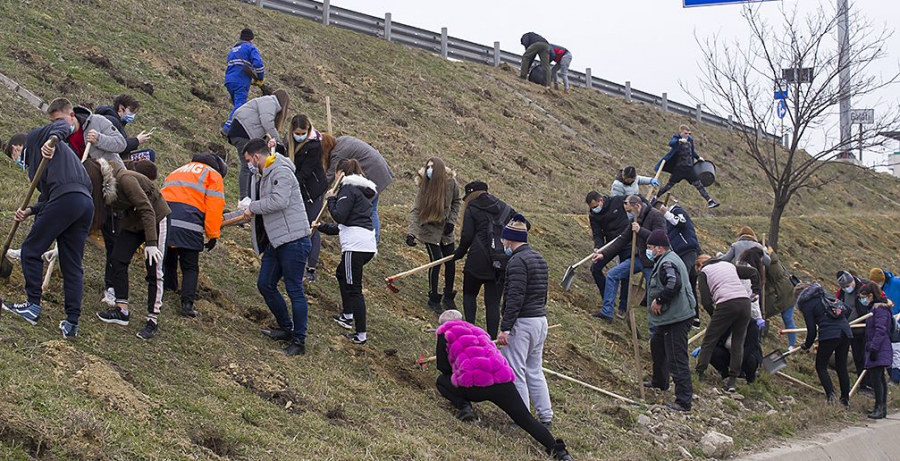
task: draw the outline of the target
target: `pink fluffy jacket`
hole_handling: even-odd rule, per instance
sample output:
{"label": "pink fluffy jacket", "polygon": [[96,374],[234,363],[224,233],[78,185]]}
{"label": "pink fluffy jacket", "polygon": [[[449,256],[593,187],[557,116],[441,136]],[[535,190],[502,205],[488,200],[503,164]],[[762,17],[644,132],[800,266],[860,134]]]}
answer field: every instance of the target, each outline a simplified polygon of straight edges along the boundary
{"label": "pink fluffy jacket", "polygon": [[438,335],[443,334],[447,342],[447,351],[452,370],[451,382],[458,387],[485,387],[497,384],[513,382],[515,378],[513,371],[485,331],[478,327],[461,320],[456,320],[445,323],[436,330]]}

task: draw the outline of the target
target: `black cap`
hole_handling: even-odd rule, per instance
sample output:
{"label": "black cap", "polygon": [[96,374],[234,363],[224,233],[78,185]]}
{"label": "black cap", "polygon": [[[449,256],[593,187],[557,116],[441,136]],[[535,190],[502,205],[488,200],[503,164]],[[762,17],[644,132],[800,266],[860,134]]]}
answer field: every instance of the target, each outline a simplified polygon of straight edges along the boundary
{"label": "black cap", "polygon": [[476,191],[483,191],[488,192],[488,185],[481,181],[474,181],[465,185],[464,190],[464,197]]}
{"label": "black cap", "polygon": [[245,41],[252,41],[254,38],[254,34],[252,30],[248,28],[245,28],[241,31],[240,36],[240,40]]}

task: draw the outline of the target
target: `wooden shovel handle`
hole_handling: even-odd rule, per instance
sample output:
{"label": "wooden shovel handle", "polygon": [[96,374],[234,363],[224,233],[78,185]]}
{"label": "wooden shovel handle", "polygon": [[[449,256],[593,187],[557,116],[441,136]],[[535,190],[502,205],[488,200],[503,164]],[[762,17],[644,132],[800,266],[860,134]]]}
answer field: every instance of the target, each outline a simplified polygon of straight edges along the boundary
{"label": "wooden shovel handle", "polygon": [[429,269],[433,267],[453,260],[454,255],[449,255],[449,256],[433,261],[429,263],[412,269],[389,277],[384,280],[387,282],[391,282],[423,271]]}
{"label": "wooden shovel handle", "polygon": [[614,239],[607,243],[597,251],[593,252],[583,259],[579,261],[572,265],[572,268],[576,268],[585,263],[593,258],[594,254],[598,252],[601,253],[606,250],[610,248],[611,246],[620,236],[616,236]]}
{"label": "wooden shovel handle", "polygon": [[90,151],[92,146],[92,143],[88,142],[85,147],[84,152],[81,159],[81,163],[85,162],[89,156]]}
{"label": "wooden shovel handle", "polygon": [[[20,209],[25,209],[29,204],[39,181],[49,162],[48,158],[42,156],[42,158],[37,170],[32,180],[28,191],[21,205]],[[11,242],[19,226],[20,222],[14,220],[13,225],[6,239],[4,246],[0,255],[5,256],[11,245]],[[48,140],[45,145],[55,149],[58,139],[56,136],[51,136]]]}
{"label": "wooden shovel handle", "polygon": [[[343,176],[343,172],[336,172],[333,184],[329,190],[329,192],[334,192],[338,190],[344,175]],[[322,209],[319,212],[314,222],[318,222],[322,217],[327,207],[326,204],[323,203]]]}

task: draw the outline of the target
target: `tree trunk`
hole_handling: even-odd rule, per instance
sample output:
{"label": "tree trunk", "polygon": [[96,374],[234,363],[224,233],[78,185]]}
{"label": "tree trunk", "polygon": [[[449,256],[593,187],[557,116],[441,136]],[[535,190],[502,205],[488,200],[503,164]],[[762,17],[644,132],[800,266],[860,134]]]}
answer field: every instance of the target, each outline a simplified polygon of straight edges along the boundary
{"label": "tree trunk", "polygon": [[769,229],[769,233],[767,237],[768,245],[777,251],[778,247],[780,227],[780,221],[788,203],[776,200],[770,218]]}

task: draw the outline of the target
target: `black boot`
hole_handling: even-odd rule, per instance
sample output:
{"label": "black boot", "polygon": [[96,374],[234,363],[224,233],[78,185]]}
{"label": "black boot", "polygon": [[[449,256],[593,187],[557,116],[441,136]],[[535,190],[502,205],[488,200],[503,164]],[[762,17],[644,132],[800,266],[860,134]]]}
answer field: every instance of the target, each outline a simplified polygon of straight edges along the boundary
{"label": "black boot", "polygon": [[287,356],[305,355],[306,351],[305,345],[305,341],[298,338],[293,338],[287,347],[284,351]]}
{"label": "black boot", "polygon": [[293,337],[292,333],[288,331],[279,328],[273,329],[262,329],[260,332],[271,339],[278,341],[290,341]]}
{"label": "black boot", "polygon": [[464,422],[472,421],[476,419],[476,416],[470,403],[466,403],[462,408],[458,409],[456,416],[457,419]]}
{"label": "black boot", "polygon": [[568,452],[565,444],[562,439],[556,439],[556,444],[552,447],[546,450],[555,460],[573,461],[572,456]]}
{"label": "black boot", "polygon": [[454,300],[457,294],[456,290],[448,292],[446,290],[443,295],[442,303],[445,310],[458,310]]}
{"label": "black boot", "polygon": [[428,306],[430,310],[431,310],[437,315],[443,314],[443,309],[441,306],[442,295],[438,293],[429,294]]}
{"label": "black boot", "polygon": [[886,405],[876,405],[875,409],[871,413],[867,414],[869,419],[884,419],[886,416]]}
{"label": "black boot", "polygon": [[190,317],[192,318],[197,316],[197,312],[194,308],[192,301],[183,301],[181,307],[181,315],[184,317]]}

